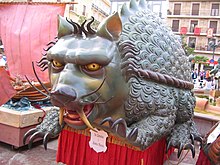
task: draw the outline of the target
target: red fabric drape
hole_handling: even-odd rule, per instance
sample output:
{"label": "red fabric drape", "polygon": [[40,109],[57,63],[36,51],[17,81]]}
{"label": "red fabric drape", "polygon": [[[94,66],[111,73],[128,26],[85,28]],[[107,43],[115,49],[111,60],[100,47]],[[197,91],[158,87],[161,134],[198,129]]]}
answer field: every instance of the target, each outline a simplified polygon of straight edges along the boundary
{"label": "red fabric drape", "polygon": [[[7,60],[9,68],[10,75],[14,78],[15,77],[19,77],[25,80],[24,75],[25,75],[31,80],[36,81],[36,78],[33,73],[32,66],[32,61],[35,62],[40,60],[42,56],[43,48],[46,48],[46,45],[56,37],[57,33],[57,14],[64,15],[65,4],[0,4],[0,38],[2,39]],[[38,75],[42,81],[48,82],[48,72],[41,72],[40,68],[36,67]]]}
{"label": "red fabric drape", "polygon": [[8,74],[5,69],[0,67],[0,107],[3,103],[4,104],[11,98],[16,94],[16,89],[15,91],[11,84],[10,81],[9,75]]}
{"label": "red fabric drape", "polygon": [[211,165],[211,164],[208,158],[205,154],[203,150],[200,150],[199,157],[198,157],[196,165]]}
{"label": "red fabric drape", "polygon": [[[107,147],[108,147],[106,152],[97,153],[89,147],[89,143],[90,137],[67,130],[63,130],[60,135],[59,139],[57,155],[57,162],[62,162],[68,165],[162,165],[165,160],[166,160],[167,156],[165,153],[165,138],[155,143],[147,149],[143,151],[137,151],[124,146],[117,145],[112,143],[107,142]],[[169,151],[168,156],[173,150],[173,149]]]}

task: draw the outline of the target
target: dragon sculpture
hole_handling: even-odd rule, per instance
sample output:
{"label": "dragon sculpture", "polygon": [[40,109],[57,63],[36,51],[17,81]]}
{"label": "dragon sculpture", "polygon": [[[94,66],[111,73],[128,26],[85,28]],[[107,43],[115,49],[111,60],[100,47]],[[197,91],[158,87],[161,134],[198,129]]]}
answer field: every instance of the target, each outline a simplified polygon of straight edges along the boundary
{"label": "dragon sculpture", "polygon": [[57,41],[52,44],[46,53],[39,62],[39,66],[44,70],[48,68],[52,87],[50,94],[51,103],[55,106],[60,107],[49,112],[43,122],[35,128],[28,131],[24,137],[24,144],[29,136],[29,147],[31,147],[33,140],[39,137],[43,137],[45,148],[50,137],[57,136],[62,129],[64,125],[77,129],[102,129],[126,141],[126,142],[143,150],[159,139],[166,137],[167,145],[167,150],[172,146],[178,148],[178,157],[184,149],[190,149],[194,158],[195,153],[194,144],[194,140],[202,141],[198,132],[192,119],[194,111],[195,99],[192,91],[193,87],[191,76],[191,70],[189,61],[181,45],[169,27],[158,17],[153,12],[146,8],[144,0],[137,1],[131,0],[129,8],[125,3],[120,12],[116,12],[108,17],[101,23],[96,31],[90,27],[95,19],[87,20],[80,25],[72,21],[59,16],[58,34]]}

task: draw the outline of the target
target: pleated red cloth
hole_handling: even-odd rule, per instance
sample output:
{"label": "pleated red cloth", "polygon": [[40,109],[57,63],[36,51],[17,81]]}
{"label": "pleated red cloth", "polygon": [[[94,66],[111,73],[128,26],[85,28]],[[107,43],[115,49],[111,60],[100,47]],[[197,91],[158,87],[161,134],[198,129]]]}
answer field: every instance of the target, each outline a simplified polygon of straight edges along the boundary
{"label": "pleated red cloth", "polygon": [[165,146],[166,148],[165,138],[160,140],[156,142],[147,149],[143,151],[134,150],[128,147],[115,144],[107,142],[107,150],[105,153],[101,152],[102,153],[97,153],[92,149],[89,146],[90,137],[88,136],[67,130],[63,130],[60,135],[58,143],[57,162],[61,162],[70,165],[163,165],[163,163],[175,149],[171,149],[166,155],[165,152]]}
{"label": "pleated red cloth", "polygon": [[210,161],[206,155],[205,154],[203,150],[200,150],[199,157],[198,157],[196,165],[211,165]]}

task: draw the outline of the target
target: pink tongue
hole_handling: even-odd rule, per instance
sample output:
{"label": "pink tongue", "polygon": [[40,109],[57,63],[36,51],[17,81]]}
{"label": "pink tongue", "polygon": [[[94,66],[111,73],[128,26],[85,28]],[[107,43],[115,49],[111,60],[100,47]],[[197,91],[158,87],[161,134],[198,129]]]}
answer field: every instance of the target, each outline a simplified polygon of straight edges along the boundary
{"label": "pink tongue", "polygon": [[[72,119],[76,119],[80,118],[80,117],[76,111],[68,110],[67,110],[69,114],[67,115]],[[90,111],[91,111],[94,106],[93,104],[88,104],[90,105],[85,105],[83,109],[83,110],[86,116],[87,115],[88,115]]]}
{"label": "pink tongue", "polygon": [[92,104],[88,104],[90,105],[85,105],[83,109],[83,110],[85,113],[86,114],[91,111],[92,108],[93,110],[94,105]]}

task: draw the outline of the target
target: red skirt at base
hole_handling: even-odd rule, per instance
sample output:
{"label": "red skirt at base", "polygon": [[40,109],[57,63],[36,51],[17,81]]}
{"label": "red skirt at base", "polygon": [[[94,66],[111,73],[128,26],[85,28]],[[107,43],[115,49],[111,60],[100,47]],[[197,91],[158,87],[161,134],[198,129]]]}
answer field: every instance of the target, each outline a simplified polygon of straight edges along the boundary
{"label": "red skirt at base", "polygon": [[165,150],[166,144],[165,139],[158,141],[153,144],[147,149],[143,151],[139,151],[123,146],[107,142],[107,150],[105,153],[101,152],[102,153],[97,153],[89,147],[89,143],[90,137],[67,130],[63,130],[60,135],[58,145],[57,158],[57,162],[61,162],[70,165],[163,165],[163,163],[173,151],[173,149],[170,150],[168,154],[165,154]]}
{"label": "red skirt at base", "polygon": [[205,154],[203,150],[200,150],[199,157],[198,157],[196,165],[211,165],[211,164],[208,158]]}

